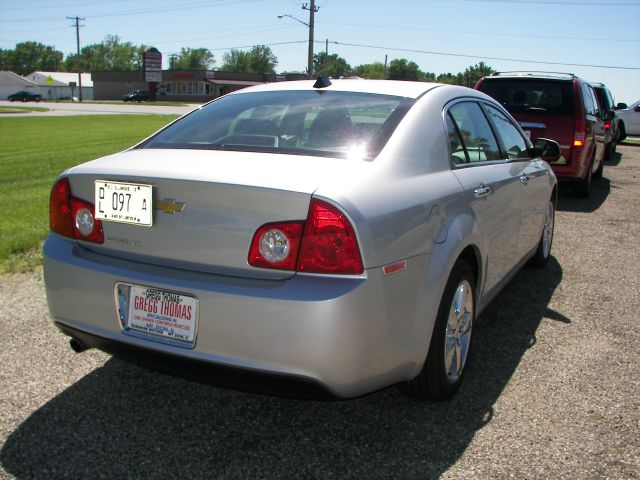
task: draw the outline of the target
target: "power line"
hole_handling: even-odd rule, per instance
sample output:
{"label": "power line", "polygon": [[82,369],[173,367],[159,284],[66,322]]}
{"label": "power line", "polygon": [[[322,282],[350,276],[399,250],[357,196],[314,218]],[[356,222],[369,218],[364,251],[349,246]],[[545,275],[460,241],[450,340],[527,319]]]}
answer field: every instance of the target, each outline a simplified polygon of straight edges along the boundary
{"label": "power line", "polygon": [[460,54],[422,50],[369,45],[349,43],[335,41],[334,43],[338,45],[385,50],[434,55],[489,60],[506,61],[523,63],[536,64],[556,65],[601,68],[627,70],[640,70],[640,67],[633,67],[617,66],[590,64],[586,64],[558,62],[531,60],[518,59],[510,58],[494,57],[482,55]]}
{"label": "power line", "polygon": [[516,34],[506,33],[494,31],[490,32],[471,31],[431,28],[409,27],[404,26],[400,27],[385,25],[374,25],[358,24],[338,22],[322,22],[322,24],[347,26],[367,28],[382,29],[421,31],[426,31],[448,33],[459,33],[475,35],[494,36],[532,38],[568,40],[587,41],[596,41],[601,42],[605,41],[616,42],[640,42],[640,39],[618,39],[604,38],[582,37],[553,36],[545,35],[538,35]]}
{"label": "power line", "polygon": [[[264,0],[209,0],[197,2],[186,3],[179,6],[169,7],[162,7],[144,8],[129,10],[123,10],[108,12],[101,12],[89,15],[90,18],[101,18],[122,16],[141,15],[143,14],[148,15],[167,12],[184,10],[187,8],[206,8],[231,5],[242,3],[259,2]],[[28,19],[12,19],[10,20],[0,19],[0,23],[28,23],[54,21],[60,18],[56,16],[48,17],[31,17]]]}
{"label": "power line", "polygon": [[[300,40],[298,41],[292,41],[272,43],[258,43],[258,45],[267,46],[278,46],[283,45],[298,44],[307,43],[309,40]],[[255,43],[251,45],[236,46],[234,47],[227,47],[213,48],[208,50],[214,51],[218,51],[236,49],[251,48],[255,46]]]}
{"label": "power line", "polygon": [[590,6],[605,7],[617,6],[632,7],[636,6],[640,7],[640,3],[636,0],[631,0],[630,2],[616,1],[608,1],[604,6],[602,0],[584,1],[572,2],[557,0],[461,0],[459,1],[486,3],[504,3],[517,5],[518,4],[528,4],[551,5],[580,6]]}

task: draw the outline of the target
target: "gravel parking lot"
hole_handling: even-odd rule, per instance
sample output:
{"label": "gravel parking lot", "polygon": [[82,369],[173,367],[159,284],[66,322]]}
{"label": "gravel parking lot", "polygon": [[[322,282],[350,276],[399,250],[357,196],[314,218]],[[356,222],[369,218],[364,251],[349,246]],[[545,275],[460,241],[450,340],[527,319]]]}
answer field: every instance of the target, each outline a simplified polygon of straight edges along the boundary
{"label": "gravel parking lot", "polygon": [[574,199],[569,188],[561,189],[552,259],[545,270],[524,269],[488,309],[478,323],[468,376],[454,401],[444,404],[422,403],[404,398],[394,387],[351,401],[326,402],[280,398],[221,389],[159,374],[125,363],[95,350],[74,355],[66,338],[53,327],[48,316],[41,272],[0,276],[0,476],[21,478],[272,478],[313,479],[346,478],[457,479],[510,478],[625,479],[640,478],[640,206],[640,146],[619,146],[617,156],[605,166],[604,179],[595,183],[591,199]]}

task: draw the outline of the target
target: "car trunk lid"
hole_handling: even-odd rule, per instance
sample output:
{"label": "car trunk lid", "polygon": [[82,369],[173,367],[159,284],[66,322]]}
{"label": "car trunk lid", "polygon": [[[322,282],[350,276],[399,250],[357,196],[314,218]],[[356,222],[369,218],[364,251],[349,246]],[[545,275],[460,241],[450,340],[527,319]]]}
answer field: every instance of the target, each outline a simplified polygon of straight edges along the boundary
{"label": "car trunk lid", "polygon": [[69,171],[72,195],[90,202],[95,202],[95,181],[152,185],[154,207],[151,227],[103,220],[105,242],[101,245],[84,244],[88,248],[118,257],[160,265],[233,275],[269,278],[286,278],[294,273],[260,269],[248,265],[247,258],[253,235],[260,226],[270,222],[306,219],[312,194],[326,177],[333,175],[339,165],[344,170],[345,162],[357,167],[368,162],[351,162],[329,158],[238,152],[222,152],[214,151],[138,149],[107,157],[74,168]]}

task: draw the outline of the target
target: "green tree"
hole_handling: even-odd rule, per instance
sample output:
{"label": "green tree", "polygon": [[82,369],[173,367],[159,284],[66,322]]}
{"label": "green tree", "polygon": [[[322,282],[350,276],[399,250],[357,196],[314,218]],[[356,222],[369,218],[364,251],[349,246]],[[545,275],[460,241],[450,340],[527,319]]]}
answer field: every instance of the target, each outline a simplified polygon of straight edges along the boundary
{"label": "green tree", "polygon": [[479,79],[485,76],[491,75],[495,70],[483,62],[479,62],[478,64],[469,67],[464,71],[463,76],[463,85],[473,88]]}
{"label": "green tree", "polygon": [[255,73],[261,74],[274,73],[278,62],[277,58],[273,53],[270,47],[262,45],[253,46],[249,53],[251,63],[251,67]]}
{"label": "green tree", "polygon": [[20,75],[26,75],[35,71],[57,71],[64,68],[63,59],[63,53],[54,49],[53,47],[36,42],[29,41],[29,42],[18,43],[14,49],[3,50],[0,55],[0,70],[4,70],[11,71]]}
{"label": "green tree", "polygon": [[268,46],[258,45],[253,47],[248,51],[244,51],[237,49],[232,49],[223,55],[224,65],[219,69],[223,71],[243,73],[253,73],[260,74],[275,73],[274,69],[278,62],[277,58]]}
{"label": "green tree", "polygon": [[224,53],[223,58],[223,64],[220,68],[221,71],[235,72],[240,73],[252,73],[251,60],[248,52],[237,49],[232,49],[228,52]]}
{"label": "green tree", "polygon": [[385,79],[385,67],[383,63],[379,62],[375,62],[375,63],[359,65],[352,70],[352,74],[362,78],[371,79]]}
{"label": "green tree", "polygon": [[436,81],[440,83],[455,85],[459,85],[461,76],[460,74],[445,73],[443,74],[438,74],[436,78]]}
{"label": "green tree", "polygon": [[194,49],[190,48],[181,48],[181,52],[178,54],[173,67],[178,70],[209,70],[215,63],[215,59],[213,53],[209,50],[205,48],[198,48]]}
{"label": "green tree", "polygon": [[313,64],[314,76],[328,75],[334,78],[338,78],[342,76],[347,76],[351,74],[351,67],[344,58],[340,57],[336,54],[329,55],[325,52],[319,52],[313,56]]}
{"label": "green tree", "polygon": [[[143,45],[137,46],[129,42],[121,42],[121,38],[116,35],[107,35],[102,42],[86,46],[81,49],[80,64],[82,71],[134,71],[142,69],[142,55],[147,46]],[[77,71],[77,55],[73,54],[68,56],[65,60],[65,66],[68,71]]]}
{"label": "green tree", "polygon": [[392,80],[403,80],[418,81],[423,80],[424,74],[416,63],[403,58],[401,59],[395,59],[390,62],[388,72],[388,78]]}

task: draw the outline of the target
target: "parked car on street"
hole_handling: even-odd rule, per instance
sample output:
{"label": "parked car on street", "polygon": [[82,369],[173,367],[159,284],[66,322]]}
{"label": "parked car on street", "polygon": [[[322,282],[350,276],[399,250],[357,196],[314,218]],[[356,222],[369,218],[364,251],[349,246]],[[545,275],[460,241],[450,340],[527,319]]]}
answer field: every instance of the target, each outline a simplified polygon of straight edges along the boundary
{"label": "parked car on street", "polygon": [[476,317],[526,262],[543,267],[550,257],[556,205],[556,178],[544,157],[554,161],[561,155],[558,143],[539,138],[534,146],[503,106],[480,92],[457,86],[398,81],[332,80],[322,76],[318,81],[282,82],[252,87],[228,94],[188,114],[127,151],[82,164],[63,172],[51,190],[50,232],[44,246],[44,270],[48,303],[53,321],[70,339],[74,351],[96,347],[156,368],[225,385],[268,391],[279,381],[288,384],[275,390],[286,393],[320,390],[339,397],[355,397],[399,382],[409,395],[440,400],[451,398],[463,380]]}
{"label": "parked car on street", "polygon": [[616,104],[610,91],[603,83],[591,83],[597,98],[602,116],[607,118],[604,121],[605,145],[605,159],[609,160],[615,152],[618,140],[620,134],[619,129],[619,120],[615,115]]}
{"label": "parked car on street", "polygon": [[514,117],[532,140],[541,137],[549,138],[559,142],[563,154],[558,160],[552,163],[552,167],[559,180],[572,182],[577,195],[585,197],[590,194],[592,178],[600,178],[603,173],[603,161],[605,157],[605,132],[604,121],[613,119],[612,114],[600,112],[594,90],[587,82],[572,74],[541,72],[504,72],[481,78],[475,88],[490,95],[503,105]]}
{"label": "parked car on street", "polygon": [[138,101],[136,102],[148,101],[149,99],[148,91],[142,90],[135,90],[131,92],[130,92],[122,97],[122,101],[124,102],[131,101]]}
{"label": "parked car on street", "polygon": [[630,106],[623,104],[618,104],[615,114],[619,121],[619,142],[625,139],[627,135],[640,135],[640,101],[637,101]]}
{"label": "parked car on street", "polygon": [[19,101],[25,102],[30,101],[40,102],[42,98],[41,95],[26,91],[20,91],[10,95],[7,97],[10,102]]}

